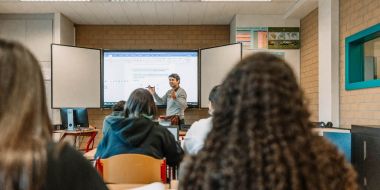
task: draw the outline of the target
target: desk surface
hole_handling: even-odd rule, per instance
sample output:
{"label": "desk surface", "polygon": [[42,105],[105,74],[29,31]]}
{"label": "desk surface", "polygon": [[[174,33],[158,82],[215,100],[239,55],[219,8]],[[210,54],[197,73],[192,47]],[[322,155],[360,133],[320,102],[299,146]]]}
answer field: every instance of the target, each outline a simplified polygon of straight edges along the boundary
{"label": "desk surface", "polygon": [[90,129],[78,130],[57,130],[53,131],[53,133],[57,133],[72,134],[80,134],[89,133],[98,132],[98,129],[94,129],[88,128]]}

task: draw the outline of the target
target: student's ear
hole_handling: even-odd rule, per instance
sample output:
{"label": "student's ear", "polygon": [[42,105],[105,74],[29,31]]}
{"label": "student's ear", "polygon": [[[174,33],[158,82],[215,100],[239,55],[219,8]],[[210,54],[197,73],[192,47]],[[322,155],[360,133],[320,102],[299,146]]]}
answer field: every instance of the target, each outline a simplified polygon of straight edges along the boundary
{"label": "student's ear", "polygon": [[208,111],[209,115],[213,115],[214,109],[214,108],[211,102],[209,102],[208,107]]}

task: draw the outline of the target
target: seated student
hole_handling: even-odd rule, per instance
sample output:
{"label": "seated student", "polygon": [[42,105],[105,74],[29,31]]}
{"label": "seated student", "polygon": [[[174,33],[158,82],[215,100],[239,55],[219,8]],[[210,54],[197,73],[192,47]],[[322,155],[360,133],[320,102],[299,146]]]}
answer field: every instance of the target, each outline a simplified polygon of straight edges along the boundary
{"label": "seated student", "polygon": [[125,105],[126,102],[123,100],[121,100],[114,105],[113,105],[111,114],[105,117],[104,121],[103,122],[103,126],[102,131],[104,136],[107,133],[113,120],[112,118],[123,118],[125,117],[125,113],[124,109]]}
{"label": "seated student", "polygon": [[311,130],[312,124],[309,119],[310,114],[305,103],[302,91],[290,66],[277,56],[266,53],[257,53],[244,59],[233,68],[227,76],[220,89],[220,99],[217,103],[213,116],[213,127],[206,139],[204,147],[197,155],[190,158],[182,167],[179,183],[181,190],[193,189],[259,190],[353,190],[357,190],[356,175],[351,165],[347,163],[343,155],[338,152],[337,148],[321,137],[313,134]]}
{"label": "seated student", "polygon": [[140,88],[133,91],[127,101],[125,110],[128,117],[126,118],[112,118],[110,124],[110,128],[107,134],[103,138],[99,144],[94,158],[107,158],[114,155],[128,153],[133,153],[142,154],[161,159],[165,157],[168,165],[176,165],[180,162],[183,155],[183,151],[170,132],[164,127],[156,125],[152,120],[156,113],[156,106],[152,96],[148,90]]}
{"label": "seated student", "polygon": [[208,107],[209,109],[208,113],[212,116],[211,117],[194,122],[190,128],[187,132],[185,138],[184,136],[183,147],[185,152],[192,155],[197,154],[199,150],[203,148],[204,142],[207,135],[211,129],[212,127],[212,117],[214,110],[215,105],[217,100],[219,96],[219,93],[220,85],[213,87],[209,95],[209,103]]}
{"label": "seated student", "polygon": [[52,189],[59,190],[70,189],[74,190],[91,189],[97,190],[107,189],[103,181],[88,161],[78,152],[67,145],[63,144],[56,145],[52,142],[51,135],[51,124],[48,116],[43,79],[39,63],[29,50],[17,43],[3,40],[0,39],[0,153],[0,189],[9,190],[23,190]]}

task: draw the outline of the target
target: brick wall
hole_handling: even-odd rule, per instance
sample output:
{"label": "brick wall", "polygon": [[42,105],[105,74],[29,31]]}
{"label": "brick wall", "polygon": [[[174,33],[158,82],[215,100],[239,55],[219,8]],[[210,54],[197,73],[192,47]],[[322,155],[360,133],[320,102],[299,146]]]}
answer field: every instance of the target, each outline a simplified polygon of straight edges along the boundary
{"label": "brick wall", "polygon": [[[196,49],[229,44],[230,34],[230,30],[228,25],[223,25],[181,26],[105,26],[83,25],[76,25],[76,46],[85,47],[109,49]],[[90,124],[100,129],[102,128],[103,118],[111,112],[109,109],[89,109],[89,116]],[[208,117],[207,110],[205,109],[196,109],[194,108],[185,110],[186,123],[190,124],[199,119]],[[97,137],[95,144],[96,145],[101,137],[101,133]],[[165,110],[159,110],[159,114],[164,114]]]}
{"label": "brick wall", "polygon": [[215,46],[229,44],[229,34],[230,32],[229,25],[219,25],[175,26],[104,26],[82,25],[76,25],[76,45],[79,46],[99,48],[110,49],[195,49]]}
{"label": "brick wall", "polygon": [[315,9],[301,20],[300,27],[301,35],[301,50],[300,48],[301,56],[300,79],[301,85],[303,89],[309,105],[309,109],[311,113],[311,121],[318,121],[318,105],[319,100],[318,93],[318,55],[318,9]]}
{"label": "brick wall", "polygon": [[340,119],[341,127],[350,128],[352,124],[375,125],[380,125],[380,87],[375,88],[347,91],[345,89],[345,79],[344,75],[345,71],[345,38],[355,33],[367,28],[380,22],[380,0],[340,0],[340,42]]}

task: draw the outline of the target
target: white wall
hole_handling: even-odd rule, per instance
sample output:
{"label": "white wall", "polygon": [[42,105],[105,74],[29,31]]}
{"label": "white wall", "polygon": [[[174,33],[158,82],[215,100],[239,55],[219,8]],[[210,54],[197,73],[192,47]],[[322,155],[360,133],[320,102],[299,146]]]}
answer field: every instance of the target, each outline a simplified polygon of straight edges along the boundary
{"label": "white wall", "polygon": [[230,41],[231,43],[235,43],[236,41],[236,14],[231,21],[230,24]]}
{"label": "white wall", "polygon": [[282,15],[236,15],[236,27],[299,27],[300,25],[300,20],[298,19],[284,19]]}
{"label": "white wall", "polygon": [[66,44],[74,45],[74,28],[73,23],[66,18],[61,16],[61,14],[57,13],[55,14],[51,13],[49,14],[0,14],[0,38],[17,41],[23,44],[31,50],[31,51],[36,57],[40,64],[44,76],[47,100],[47,105],[50,111],[49,114],[54,125],[60,123],[59,111],[51,110],[51,70],[51,43],[60,43],[62,42]]}
{"label": "white wall", "polygon": [[64,15],[59,13],[55,13],[54,24],[54,34],[58,37],[53,40],[55,40],[54,43],[66,45],[75,45],[75,32],[74,23],[65,16]]}
{"label": "white wall", "polygon": [[340,125],[339,116],[339,53],[339,0],[319,0],[318,17],[318,26],[319,62],[319,120],[325,122],[331,121],[336,128]]}
{"label": "white wall", "polygon": [[[53,40],[55,44],[74,45],[75,45],[75,30],[74,23],[62,14],[58,13],[55,13],[54,16],[54,40]],[[61,122],[60,113],[59,109],[51,109],[51,115],[52,123],[55,124],[60,124]],[[47,86],[47,90],[49,100],[48,105],[50,109],[51,107],[51,81],[45,81],[45,83],[49,83],[49,85],[44,85]],[[50,67],[49,70],[50,72]]]}

